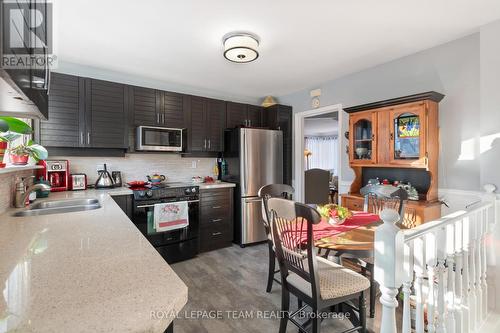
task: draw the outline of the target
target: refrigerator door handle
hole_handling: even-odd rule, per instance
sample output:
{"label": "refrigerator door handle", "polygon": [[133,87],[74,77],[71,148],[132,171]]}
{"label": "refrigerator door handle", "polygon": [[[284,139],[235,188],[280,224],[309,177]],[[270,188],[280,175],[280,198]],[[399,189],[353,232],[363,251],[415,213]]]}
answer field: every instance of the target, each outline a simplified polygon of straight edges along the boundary
{"label": "refrigerator door handle", "polygon": [[247,175],[248,151],[246,143],[246,134],[244,130],[243,130],[241,134],[242,136],[241,138],[243,142],[243,147],[245,147],[245,149],[243,149],[243,159],[242,163],[243,167],[243,175],[242,173],[243,179],[243,184],[242,193],[246,193],[248,188],[247,185],[247,181],[248,175]]}
{"label": "refrigerator door handle", "polygon": [[249,203],[260,202],[263,200],[259,197],[255,197],[257,198],[251,198],[245,199],[245,203]]}

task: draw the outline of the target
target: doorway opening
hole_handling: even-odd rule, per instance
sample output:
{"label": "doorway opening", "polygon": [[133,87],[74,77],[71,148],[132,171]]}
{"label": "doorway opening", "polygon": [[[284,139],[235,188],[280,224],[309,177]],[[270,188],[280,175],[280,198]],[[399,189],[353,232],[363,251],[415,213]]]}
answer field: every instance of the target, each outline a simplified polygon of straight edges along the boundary
{"label": "doorway opening", "polygon": [[305,170],[317,169],[324,170],[323,174],[329,173],[327,179],[317,186],[321,186],[321,193],[328,191],[329,202],[338,202],[339,179],[341,179],[342,163],[342,152],[343,142],[342,135],[344,126],[343,121],[347,120],[341,105],[337,104],[316,109],[299,112],[294,115],[294,183],[296,196],[296,200],[300,202],[305,202]]}

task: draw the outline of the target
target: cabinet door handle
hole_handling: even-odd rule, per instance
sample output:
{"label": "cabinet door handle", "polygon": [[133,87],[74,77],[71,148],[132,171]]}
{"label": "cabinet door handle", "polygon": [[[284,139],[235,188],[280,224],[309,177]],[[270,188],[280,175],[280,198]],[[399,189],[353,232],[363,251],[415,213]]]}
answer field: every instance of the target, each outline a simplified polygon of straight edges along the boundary
{"label": "cabinet door handle", "polygon": [[90,132],[87,132],[87,144],[90,144]]}
{"label": "cabinet door handle", "polygon": [[208,148],[207,147],[207,141],[208,140],[204,139],[204,149]]}
{"label": "cabinet door handle", "polygon": [[157,117],[157,123],[160,124],[160,115],[158,112]]}
{"label": "cabinet door handle", "polygon": [[211,147],[211,141],[212,140],[208,139],[208,149],[212,148]]}
{"label": "cabinet door handle", "polygon": [[251,127],[251,120],[248,120],[248,124],[250,124],[247,126]]}
{"label": "cabinet door handle", "polygon": [[163,114],[161,115],[162,119],[162,124],[165,124],[165,114]]}
{"label": "cabinet door handle", "polygon": [[212,236],[217,236],[223,234],[220,232],[216,232],[212,233]]}
{"label": "cabinet door handle", "polygon": [[216,219],[212,219],[212,222],[215,222],[213,223],[218,222],[222,221],[222,219],[220,218]]}
{"label": "cabinet door handle", "polygon": [[84,144],[83,131],[80,131],[80,144],[84,145],[82,144]]}
{"label": "cabinet door handle", "polygon": [[372,134],[372,141],[375,141],[375,134]]}
{"label": "cabinet door handle", "polygon": [[390,140],[393,140],[394,139],[394,135],[392,132],[390,135]]}
{"label": "cabinet door handle", "polygon": [[220,206],[213,206],[212,209],[219,209],[222,207]]}

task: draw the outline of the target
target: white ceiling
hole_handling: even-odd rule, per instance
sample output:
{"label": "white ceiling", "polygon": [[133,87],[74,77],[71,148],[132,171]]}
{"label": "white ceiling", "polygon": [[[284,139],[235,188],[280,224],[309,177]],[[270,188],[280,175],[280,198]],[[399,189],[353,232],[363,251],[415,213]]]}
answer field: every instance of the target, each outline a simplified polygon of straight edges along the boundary
{"label": "white ceiling", "polygon": [[319,136],[334,135],[338,134],[338,121],[334,118],[305,118],[304,121],[304,136]]}
{"label": "white ceiling", "polygon": [[[162,0],[136,1],[110,0],[54,0],[54,28],[55,52],[61,62],[73,63],[142,78],[213,91],[243,98],[256,98],[270,94],[278,96],[317,85],[322,82],[354,72],[440,44],[476,32],[479,26],[500,18],[500,0],[407,0],[359,0],[355,1],[337,0],[296,1],[286,0],[254,0],[250,1],[216,0],[205,1],[187,0],[168,1]],[[226,61],[222,55],[222,35],[235,30],[247,30],[261,37],[260,59],[250,64],[236,64]]]}

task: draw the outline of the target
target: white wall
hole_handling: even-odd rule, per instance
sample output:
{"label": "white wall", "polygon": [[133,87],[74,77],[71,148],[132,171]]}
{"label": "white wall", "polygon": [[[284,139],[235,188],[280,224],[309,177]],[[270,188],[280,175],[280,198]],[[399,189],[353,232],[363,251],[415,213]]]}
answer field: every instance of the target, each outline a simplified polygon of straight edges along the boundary
{"label": "white wall", "polygon": [[480,140],[479,144],[481,155],[481,184],[491,183],[496,184],[497,188],[500,188],[500,169],[498,165],[500,161],[500,20],[482,27],[480,33],[480,100],[481,104],[480,125]]}
{"label": "white wall", "polygon": [[[480,104],[479,99],[479,34],[477,33],[452,42],[368,69],[291,94],[279,97],[280,103],[292,105],[295,112],[311,109],[309,90],[316,88],[322,88],[321,106],[340,103],[345,107],[423,92],[433,90],[447,95],[440,105],[441,146],[440,171],[440,187],[470,190],[480,190],[480,166],[477,153],[470,156],[462,153],[462,141],[467,148],[467,143],[471,141],[474,148],[478,137]],[[345,155],[342,171],[343,182],[353,180],[352,170],[348,166],[347,154]],[[348,142],[344,141],[343,147]]]}
{"label": "white wall", "polygon": [[[481,91],[480,96],[481,105],[480,124],[480,137],[479,148],[481,152],[480,158],[481,164],[481,184],[492,183],[497,186],[497,193],[500,186],[500,170],[499,166],[500,158],[500,20],[480,28],[480,57],[481,61],[480,68],[480,87]],[[500,314],[500,265],[497,264],[500,257],[500,227],[497,220],[497,224],[493,230],[494,241],[489,242],[492,247],[490,256],[489,264],[493,266],[488,272],[488,285],[490,297],[490,305],[496,307],[496,311]]]}

